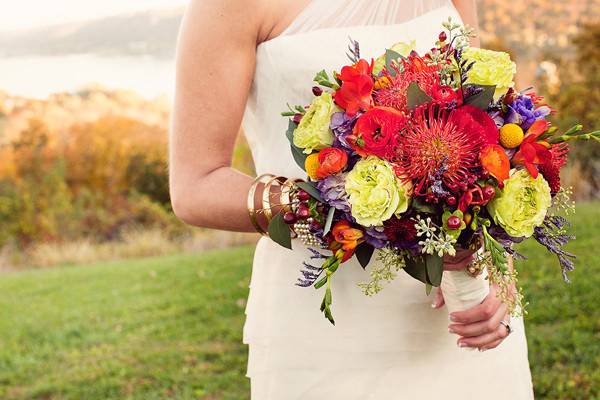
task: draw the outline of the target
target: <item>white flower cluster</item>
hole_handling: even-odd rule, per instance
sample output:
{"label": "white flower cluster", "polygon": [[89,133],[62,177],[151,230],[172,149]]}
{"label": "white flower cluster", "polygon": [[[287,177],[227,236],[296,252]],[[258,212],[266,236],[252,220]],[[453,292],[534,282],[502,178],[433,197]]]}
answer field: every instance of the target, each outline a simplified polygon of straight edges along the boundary
{"label": "white flower cluster", "polygon": [[432,255],[437,253],[439,257],[443,257],[445,255],[456,256],[456,251],[455,247],[457,240],[450,235],[446,233],[439,227],[434,224],[430,218],[423,219],[419,216],[417,216],[417,222],[415,225],[417,232],[417,236],[425,239],[419,242],[419,244],[422,248],[422,253]]}

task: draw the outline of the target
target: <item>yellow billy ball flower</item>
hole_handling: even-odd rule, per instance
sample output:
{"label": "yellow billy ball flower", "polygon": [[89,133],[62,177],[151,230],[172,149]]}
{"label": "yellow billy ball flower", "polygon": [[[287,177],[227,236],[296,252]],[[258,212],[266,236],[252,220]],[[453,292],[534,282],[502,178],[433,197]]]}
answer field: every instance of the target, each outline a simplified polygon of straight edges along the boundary
{"label": "yellow billy ball flower", "polygon": [[520,145],[523,141],[524,135],[523,129],[518,125],[510,123],[503,126],[500,131],[500,143],[506,148],[510,149],[515,148]]}
{"label": "yellow billy ball flower", "polygon": [[309,155],[308,155],[305,161],[305,169],[308,175],[312,180],[316,180],[318,179],[317,174],[317,170],[319,166],[319,161],[318,159],[319,155],[318,153],[314,153]]}

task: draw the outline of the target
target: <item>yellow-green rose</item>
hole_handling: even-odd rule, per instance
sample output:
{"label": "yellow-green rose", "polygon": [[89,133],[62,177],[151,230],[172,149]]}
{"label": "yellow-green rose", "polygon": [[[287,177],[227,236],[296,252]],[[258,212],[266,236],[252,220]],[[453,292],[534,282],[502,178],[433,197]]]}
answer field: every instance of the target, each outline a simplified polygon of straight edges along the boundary
{"label": "yellow-green rose", "polygon": [[496,85],[495,100],[507,93],[508,89],[514,87],[514,76],[516,72],[516,65],[511,59],[508,53],[469,47],[464,50],[462,57],[470,63],[474,61],[476,62],[467,74],[468,79],[466,83],[482,85]]}
{"label": "yellow-green rose", "polygon": [[[409,43],[400,42],[392,46],[390,50],[394,51],[402,56],[407,57],[416,47],[416,41],[414,40]],[[375,60],[374,65],[373,72],[376,77],[382,71],[386,64],[386,54],[383,54]]]}
{"label": "yellow-green rose", "polygon": [[338,111],[335,105],[331,94],[327,92],[323,92],[321,96],[315,97],[293,134],[293,141],[295,146],[304,149],[304,153],[309,154],[314,150],[322,149],[331,146],[334,140],[334,136],[330,128],[331,117],[334,112]]}
{"label": "yellow-green rose", "polygon": [[517,170],[513,169],[504,187],[500,192],[486,207],[496,223],[502,227],[508,234],[514,237],[530,237],[533,233],[535,227],[542,225],[551,204],[551,192],[548,184],[540,173],[535,180],[526,169]]}
{"label": "yellow-green rose", "polygon": [[370,156],[357,162],[353,169],[347,174],[345,188],[351,208],[351,213],[357,223],[366,226],[380,226],[395,214],[397,215],[405,212],[408,208],[412,191],[412,183],[404,182],[397,177],[390,164],[385,161],[374,156]]}

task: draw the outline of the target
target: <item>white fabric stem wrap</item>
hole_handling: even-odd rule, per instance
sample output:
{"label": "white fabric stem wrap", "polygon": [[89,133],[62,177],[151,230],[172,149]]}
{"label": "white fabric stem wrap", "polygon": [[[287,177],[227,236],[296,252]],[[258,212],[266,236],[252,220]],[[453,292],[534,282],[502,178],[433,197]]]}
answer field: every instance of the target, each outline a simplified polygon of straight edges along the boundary
{"label": "white fabric stem wrap", "polygon": [[469,276],[465,271],[444,271],[441,286],[445,302],[449,313],[466,310],[480,303],[486,298],[489,293],[489,282],[487,279],[487,271],[485,268],[483,273],[476,277]]}

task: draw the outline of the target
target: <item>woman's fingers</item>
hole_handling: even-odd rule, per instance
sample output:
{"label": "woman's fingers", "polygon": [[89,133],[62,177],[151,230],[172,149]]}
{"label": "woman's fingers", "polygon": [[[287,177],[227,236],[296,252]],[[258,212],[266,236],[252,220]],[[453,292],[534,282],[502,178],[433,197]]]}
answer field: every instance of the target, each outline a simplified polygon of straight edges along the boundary
{"label": "woman's fingers", "polygon": [[493,317],[485,321],[482,321],[470,324],[453,324],[449,325],[449,331],[463,337],[475,337],[495,332],[500,325],[500,322],[505,319],[508,307],[502,303]]}
{"label": "woman's fingers", "polygon": [[502,302],[497,298],[495,288],[490,285],[490,292],[484,301],[480,304],[464,311],[454,312],[449,315],[452,322],[463,324],[470,324],[491,319],[497,312]]}
{"label": "woman's fingers", "polygon": [[445,303],[445,302],[441,288],[437,288],[436,291],[435,297],[432,303],[432,308],[437,309],[441,308]]}
{"label": "woman's fingers", "polygon": [[508,336],[508,332],[503,325],[499,325],[493,332],[484,334],[480,336],[467,338],[459,338],[458,343],[459,347],[485,348],[489,348],[498,341],[502,341]]}

